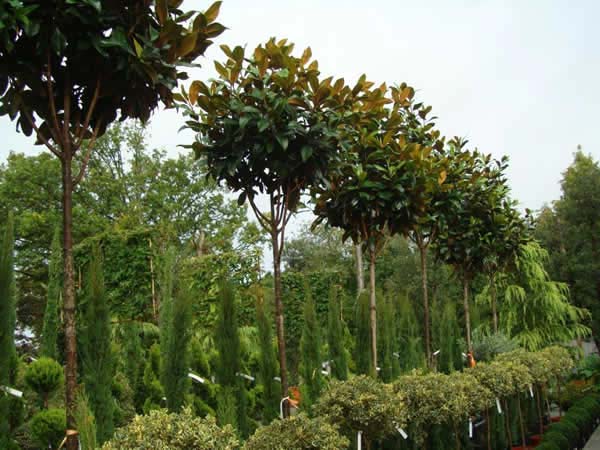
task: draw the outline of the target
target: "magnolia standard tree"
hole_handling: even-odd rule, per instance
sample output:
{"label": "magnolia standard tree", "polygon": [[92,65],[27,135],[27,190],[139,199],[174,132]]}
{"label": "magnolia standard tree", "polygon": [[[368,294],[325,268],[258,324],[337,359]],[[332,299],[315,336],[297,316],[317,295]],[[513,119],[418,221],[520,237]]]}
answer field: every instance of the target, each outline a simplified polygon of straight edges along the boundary
{"label": "magnolia standard tree", "polygon": [[[108,125],[117,119],[136,118],[146,121],[159,104],[171,105],[173,97],[171,91],[186,74],[177,70],[179,65],[192,63],[211,43],[210,39],[222,33],[225,27],[215,22],[221,2],[214,3],[205,13],[185,13],[179,8],[183,0],[169,0],[117,2],[109,0],[64,1],[60,0],[27,0],[22,2],[4,2],[0,11],[0,115],[8,115],[27,136],[35,132],[38,144],[43,144],[60,160],[62,169],[63,207],[64,314],[66,342],[66,386],[67,428],[74,429],[73,411],[77,374],[74,277],[73,273],[72,196],[74,188],[81,182],[97,138],[104,133]],[[70,433],[66,449],[73,450],[77,445],[74,433]]]}
{"label": "magnolia standard tree", "polygon": [[416,218],[416,212],[423,208],[423,197],[418,194],[421,189],[418,168],[429,156],[432,148],[410,140],[410,134],[406,133],[407,123],[404,119],[403,109],[411,105],[414,89],[403,84],[389,90],[385,84],[375,88],[363,75],[352,90],[353,97],[344,118],[338,143],[343,152],[329,167],[326,177],[312,191],[315,201],[316,224],[325,222],[344,231],[343,240],[350,238],[356,243],[362,243],[367,249],[369,264],[371,371],[375,376],[377,365],[377,326],[375,272],[376,258],[388,236],[398,233],[407,233]]}
{"label": "magnolia standard tree", "polygon": [[[465,334],[468,351],[472,351],[471,328],[469,303],[470,285],[475,275],[484,271],[487,258],[495,240],[504,238],[503,229],[497,225],[504,219],[502,215],[503,204],[506,200],[508,191],[504,174],[507,164],[506,156],[498,161],[492,160],[491,156],[474,151],[470,155],[467,169],[456,183],[461,192],[460,202],[455,202],[446,216],[446,226],[440,232],[435,244],[436,256],[453,267],[463,285],[463,300],[465,327]],[[464,143],[456,141],[458,146],[462,147]]]}
{"label": "magnolia standard tree", "polygon": [[[286,226],[292,215],[299,207],[301,194],[323,176],[336,149],[335,140],[335,109],[349,93],[342,79],[332,83],[331,77],[320,81],[317,61],[312,61],[310,47],[298,58],[292,54],[294,46],[285,40],[277,42],[272,38],[266,44],[258,46],[251,55],[246,56],[243,47],[220,46],[228,58],[223,64],[214,62],[219,76],[208,85],[200,81],[194,81],[188,91],[179,96],[185,115],[189,117],[185,126],[197,132],[195,143],[184,146],[193,149],[197,157],[206,160],[207,174],[239,193],[238,203],[242,204],[248,201],[262,227],[272,238],[275,313],[282,391],[282,398],[287,396],[288,386],[281,279],[280,269]],[[258,202],[260,193],[268,198],[267,211],[262,210]]]}

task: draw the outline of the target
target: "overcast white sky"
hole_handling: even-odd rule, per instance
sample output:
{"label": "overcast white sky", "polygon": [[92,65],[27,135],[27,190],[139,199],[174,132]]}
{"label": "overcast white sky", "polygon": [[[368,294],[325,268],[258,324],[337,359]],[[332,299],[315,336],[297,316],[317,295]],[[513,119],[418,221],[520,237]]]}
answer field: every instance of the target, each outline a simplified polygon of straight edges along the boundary
{"label": "overcast white sky", "polygon": [[[373,81],[393,84],[405,81],[417,89],[419,99],[433,106],[442,134],[466,136],[472,145],[497,157],[505,154],[510,157],[509,177],[514,197],[525,207],[536,209],[560,196],[559,180],[578,144],[600,160],[599,114],[600,96],[600,28],[596,25],[600,12],[600,2],[538,0],[516,1],[437,0],[421,1],[253,0],[224,0],[219,21],[229,28],[217,39],[216,44],[243,45],[253,48],[273,36],[294,41],[299,52],[307,45],[311,47],[323,73],[353,81],[363,72]],[[158,111],[150,125],[152,146],[165,148],[172,153],[180,151],[175,145],[190,141],[189,135],[177,132],[183,120],[173,111]],[[0,121],[0,160],[4,160],[10,150],[29,153],[43,151],[41,147],[32,147],[33,140],[16,133],[13,124],[4,116]],[[214,75],[212,60],[224,58],[215,44],[200,62],[205,66],[193,76],[206,79]],[[208,1],[186,0],[184,8],[207,9]]]}

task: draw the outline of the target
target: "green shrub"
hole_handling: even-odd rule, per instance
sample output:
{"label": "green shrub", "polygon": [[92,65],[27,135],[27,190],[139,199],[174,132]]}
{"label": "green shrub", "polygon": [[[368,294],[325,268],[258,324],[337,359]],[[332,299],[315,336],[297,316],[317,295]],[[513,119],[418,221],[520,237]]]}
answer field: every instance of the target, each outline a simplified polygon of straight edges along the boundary
{"label": "green shrub", "polygon": [[58,389],[61,385],[64,378],[62,365],[52,359],[47,357],[43,357],[29,364],[25,373],[25,380],[28,386],[40,396],[44,408],[48,408],[48,401],[49,395]]}
{"label": "green shrub", "polygon": [[538,447],[537,445],[536,450],[561,450],[559,446],[558,447],[555,443],[549,442],[542,442]]}
{"label": "green shrub", "polygon": [[304,413],[284,420],[275,420],[268,425],[258,429],[245,445],[243,450],[335,450],[347,448],[349,444],[348,439],[340,435],[335,427],[322,418],[309,419]]}
{"label": "green shrub", "polygon": [[64,409],[51,408],[46,410],[41,411],[34,415],[30,423],[30,430],[35,440],[41,448],[47,448],[49,444],[52,449],[57,449],[65,435],[66,423],[66,417]]}
{"label": "green shrub", "polygon": [[551,424],[549,427],[547,432],[555,431],[561,434],[567,438],[569,442],[577,442],[579,438],[579,429],[574,423],[563,417],[563,418],[560,422]]}
{"label": "green shrub", "polygon": [[543,434],[542,443],[551,443],[557,446],[561,450],[570,450],[571,448],[569,441],[565,435],[556,431],[549,431]]}
{"label": "green shrub", "polygon": [[184,408],[181,413],[169,413],[164,409],[150,411],[149,415],[135,416],[130,424],[116,431],[114,437],[103,446],[102,450],[126,450],[151,449],[186,450],[190,449],[199,450],[236,450],[240,448],[238,440],[234,429],[229,425],[222,427],[217,426],[215,419],[211,417],[203,418],[194,417],[190,408]]}
{"label": "green shrub", "polygon": [[90,408],[87,396],[83,390],[80,390],[77,394],[74,416],[77,429],[79,433],[79,437],[80,445],[82,450],[94,450],[97,448],[96,433],[96,425],[94,416]]}

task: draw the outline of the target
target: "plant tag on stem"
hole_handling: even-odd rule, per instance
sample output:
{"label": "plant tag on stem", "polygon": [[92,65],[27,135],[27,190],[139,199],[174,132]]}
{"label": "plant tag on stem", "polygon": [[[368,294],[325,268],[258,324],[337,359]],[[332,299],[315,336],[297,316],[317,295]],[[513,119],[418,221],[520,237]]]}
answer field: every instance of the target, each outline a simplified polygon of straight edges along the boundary
{"label": "plant tag on stem", "polygon": [[529,389],[530,397],[532,398],[534,397],[533,388],[532,390],[532,385],[529,385]]}
{"label": "plant tag on stem", "polygon": [[502,414],[502,410],[501,405],[499,398],[497,398],[495,399],[496,403],[497,410],[499,414]]}
{"label": "plant tag on stem", "polygon": [[362,450],[362,431],[358,431],[357,436],[357,450]]}
{"label": "plant tag on stem", "polygon": [[472,438],[473,436],[473,424],[472,419],[469,419],[469,438]]}
{"label": "plant tag on stem", "polygon": [[408,437],[408,435],[405,430],[398,426],[396,426],[396,429],[401,436],[406,440]]}

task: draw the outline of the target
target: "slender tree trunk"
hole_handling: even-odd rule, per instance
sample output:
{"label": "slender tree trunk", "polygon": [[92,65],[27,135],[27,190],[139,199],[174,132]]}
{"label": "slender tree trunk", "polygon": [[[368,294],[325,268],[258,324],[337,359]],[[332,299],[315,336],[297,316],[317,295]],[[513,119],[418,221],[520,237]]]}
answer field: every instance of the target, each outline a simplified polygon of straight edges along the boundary
{"label": "slender tree trunk", "polygon": [[61,162],[62,166],[63,198],[63,258],[64,268],[63,291],[63,310],[65,325],[65,352],[66,366],[65,373],[66,383],[65,398],[67,421],[67,433],[66,450],[78,450],[78,440],[76,434],[70,434],[68,430],[75,430],[76,426],[74,418],[75,399],[77,384],[77,351],[75,310],[76,306],[73,263],[72,210],[73,179],[72,174],[72,155],[70,148],[65,148]]}
{"label": "slender tree trunk", "polygon": [[536,389],[536,401],[538,417],[539,425],[539,434],[542,435],[544,431],[543,428],[543,419],[542,404],[541,400],[542,392],[542,388],[538,386]]}
{"label": "slender tree trunk", "polygon": [[495,283],[495,272],[491,277],[491,282],[490,291],[492,307],[493,327],[494,333],[498,333],[498,325],[497,302],[497,291]]}
{"label": "slender tree trunk", "polygon": [[431,347],[430,315],[429,304],[427,270],[427,246],[423,243],[422,239],[419,239],[418,244],[420,255],[421,270],[422,292],[424,315],[424,338],[427,363],[428,367],[432,369],[433,365]]}
{"label": "slender tree trunk", "polygon": [[[151,252],[150,257],[150,262],[151,284],[151,291],[153,310],[153,317],[156,323],[158,323],[158,311],[155,284],[155,275],[154,271],[153,256]],[[152,240],[148,238],[149,248],[152,253]]]}
{"label": "slender tree trunk", "polygon": [[503,404],[505,419],[506,429],[508,441],[508,446],[512,448],[513,442],[511,426],[510,419],[510,415],[509,404],[507,400],[503,400]]}
{"label": "slender tree trunk", "polygon": [[377,378],[377,318],[376,295],[375,270],[376,252],[374,243],[369,243],[369,267],[370,275],[369,279],[370,283],[370,319],[372,363],[372,373],[373,377]]}
{"label": "slender tree trunk", "polygon": [[[273,224],[271,232],[273,256],[274,282],[275,316],[278,347],[278,352],[280,368],[281,388],[281,397],[284,398],[288,396],[287,366],[286,360],[286,347],[284,329],[284,322],[282,298],[281,277],[280,267],[281,265],[281,254],[282,250],[279,246],[277,229],[277,225]],[[284,417],[289,417],[290,413],[290,409],[289,402],[284,402],[283,407]]]}
{"label": "slender tree trunk", "polygon": [[485,411],[486,425],[487,449],[492,450],[491,438],[491,434],[490,413],[490,409],[486,409]]}
{"label": "slender tree trunk", "polygon": [[362,244],[355,244],[356,260],[356,269],[357,287],[357,291],[359,295],[365,288],[364,283],[363,258],[362,249]]}
{"label": "slender tree trunk", "polygon": [[468,351],[472,352],[471,332],[471,328],[469,306],[469,280],[466,274],[463,278],[463,301],[465,320],[465,324],[466,340]]}
{"label": "slender tree trunk", "polygon": [[517,394],[517,402],[519,417],[519,421],[521,434],[521,438],[522,446],[525,447],[526,445],[524,422],[522,411],[521,404],[520,394]]}

